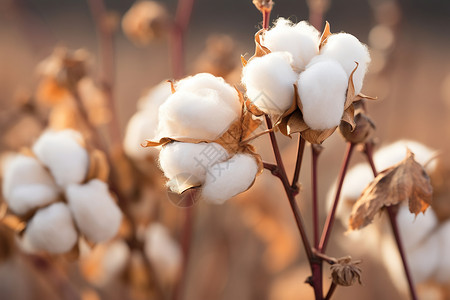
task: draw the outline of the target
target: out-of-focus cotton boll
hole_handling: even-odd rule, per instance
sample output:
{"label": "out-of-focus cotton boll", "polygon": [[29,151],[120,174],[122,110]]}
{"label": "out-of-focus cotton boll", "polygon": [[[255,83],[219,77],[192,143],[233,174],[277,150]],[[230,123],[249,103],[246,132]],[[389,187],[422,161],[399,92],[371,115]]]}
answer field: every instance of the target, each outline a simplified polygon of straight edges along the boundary
{"label": "out-of-focus cotton boll", "polygon": [[225,104],[229,106],[236,115],[240,115],[241,111],[241,106],[238,93],[233,87],[226,83],[224,79],[213,75],[208,73],[200,73],[190,77],[183,79],[176,83],[176,91],[184,91],[199,94],[204,94],[205,89],[207,94],[209,90],[215,90],[218,95],[218,99],[222,101]]}
{"label": "out-of-focus cotton boll", "polygon": [[155,111],[157,117],[158,110],[161,104],[165,102],[168,97],[172,94],[171,85],[169,81],[163,81],[148,91],[148,93],[141,98],[139,100],[137,104],[137,110],[144,110]]}
{"label": "out-of-focus cotton boll", "polygon": [[423,282],[429,280],[441,262],[441,257],[446,255],[441,255],[441,250],[439,246],[439,240],[438,236],[434,235],[430,235],[427,239],[420,244],[413,250],[407,251],[406,255],[414,283],[418,284]]}
{"label": "out-of-focus cotton boll", "polygon": [[106,184],[98,179],[94,179],[83,185],[73,184],[68,186],[66,190],[66,197],[75,219],[77,226],[88,239],[93,242],[101,242],[110,239],[116,235],[120,226],[122,218],[122,214],[111,195]]}
{"label": "out-of-focus cotton boll", "polygon": [[69,184],[82,182],[85,178],[88,170],[89,162],[88,152],[80,144],[82,137],[80,133],[72,130],[64,130],[62,131],[47,131],[39,138],[32,148],[34,153],[43,164],[48,167],[56,182],[61,187],[65,187]]}
{"label": "out-of-focus cotton boll", "polygon": [[[436,236],[438,239],[439,246],[441,250],[439,257],[439,262],[437,266],[437,269],[434,275],[435,279],[439,282],[447,284],[450,282],[450,225],[450,221],[446,221],[439,229],[436,233]],[[427,253],[426,255],[427,257],[432,254]]]}
{"label": "out-of-focus cotton boll", "polygon": [[[157,134],[158,122],[158,117],[155,118],[153,113],[151,111],[143,110],[144,111],[139,111],[132,116],[128,123],[124,140],[124,149],[126,154],[130,157],[134,159],[144,159],[149,156],[154,155],[156,156],[159,151],[157,148],[151,147],[144,148],[140,145],[147,139],[154,140]],[[158,112],[156,109],[156,116]]]}
{"label": "out-of-focus cotton boll", "polygon": [[344,33],[340,33],[329,36],[325,45],[321,50],[321,55],[338,61],[342,66],[349,77],[355,68],[357,61],[359,65],[353,76],[353,81],[355,88],[355,92],[357,95],[361,91],[365,74],[367,70],[367,67],[370,62],[370,55],[366,45],[362,44],[357,38],[350,34]]}
{"label": "out-of-focus cotton boll", "polygon": [[202,191],[202,197],[207,201],[217,204],[221,204],[232,197],[247,190],[254,180],[258,171],[258,166],[256,160],[251,155],[245,154],[237,154],[230,159],[230,160],[212,165],[209,169],[206,178]]}
{"label": "out-of-focus cotton boll", "polygon": [[242,83],[246,86],[247,94],[250,99],[258,108],[266,113],[276,115],[281,115],[292,106],[294,99],[294,85],[298,78],[297,73],[291,68],[292,55],[286,52],[274,52],[261,57],[257,57],[251,60],[243,69]]}
{"label": "out-of-focus cotton boll", "polygon": [[340,64],[331,60],[327,60],[314,64],[301,73],[298,82],[298,89],[303,110],[303,116],[305,123],[313,129],[322,130],[328,129],[339,125],[344,111],[344,107],[348,82],[348,78],[345,72],[342,68]]}
{"label": "out-of-focus cotton boll", "polygon": [[216,143],[197,143],[199,144],[174,142],[164,146],[160,153],[160,165],[166,177],[170,179],[168,185],[172,191],[179,193],[192,186],[199,186],[204,182],[208,168],[216,163],[221,162],[229,158],[229,155],[225,149],[220,145]]}
{"label": "out-of-focus cotton boll", "polygon": [[182,253],[180,247],[174,239],[170,235],[169,231],[161,224],[157,223],[153,223],[146,229],[145,236],[145,253],[158,275],[164,282],[173,283],[179,275],[182,261]]}
{"label": "out-of-focus cotton boll", "polygon": [[407,205],[402,205],[399,210],[397,216],[397,221],[402,239],[402,242],[404,246],[406,251],[413,249],[423,241],[425,240],[437,225],[438,221],[436,216],[432,208],[428,208],[425,214],[420,214],[416,216],[410,212]]}
{"label": "out-of-focus cotton boll", "polygon": [[57,254],[67,252],[72,249],[77,241],[77,234],[69,208],[64,203],[54,203],[47,207],[38,210],[32,219],[28,223],[22,241],[26,249],[33,252],[44,251]]}
{"label": "out-of-focus cotton boll", "polygon": [[295,24],[288,20],[280,17],[276,22],[274,27],[269,30],[264,34],[263,45],[270,49],[273,52],[286,51],[292,54],[293,60],[293,65],[296,70],[301,71],[305,69],[305,67],[313,57],[319,53],[320,33],[312,26],[305,21]]}
{"label": "out-of-focus cotton boll", "polygon": [[25,214],[29,211],[38,207],[46,205],[57,199],[58,195],[58,189],[50,175],[38,160],[32,157],[19,154],[11,158],[6,164],[4,168],[3,181],[3,195],[10,209],[15,213],[19,215]]}
{"label": "out-of-focus cotton boll", "polygon": [[178,91],[171,95],[164,104],[161,105],[159,112],[159,137],[188,138],[207,140],[214,140],[220,137],[239,116],[230,106],[224,105],[217,90],[211,89],[202,89],[201,94],[184,91]]}
{"label": "out-of-focus cotton boll", "polygon": [[407,154],[407,148],[411,150],[415,155],[415,159],[419,164],[424,165],[430,162],[426,167],[427,172],[432,172],[436,167],[436,160],[429,161],[436,156],[436,151],[423,145],[423,144],[414,141],[408,140],[400,140],[396,142],[385,146],[381,148],[375,153],[374,157],[374,161],[376,166],[379,170],[383,170],[387,168],[404,160]]}

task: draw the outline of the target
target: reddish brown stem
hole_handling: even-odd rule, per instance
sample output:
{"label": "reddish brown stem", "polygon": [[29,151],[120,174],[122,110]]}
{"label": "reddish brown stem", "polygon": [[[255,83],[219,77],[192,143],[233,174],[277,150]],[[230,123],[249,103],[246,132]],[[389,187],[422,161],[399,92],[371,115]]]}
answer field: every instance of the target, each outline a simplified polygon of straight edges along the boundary
{"label": "reddish brown stem", "polygon": [[312,210],[313,218],[313,229],[314,243],[314,247],[317,248],[319,244],[319,215],[318,192],[317,177],[318,169],[318,158],[320,154],[320,150],[315,145],[311,145],[312,153],[312,169],[311,173],[312,179],[312,196],[313,212]]}
{"label": "reddish brown stem", "polygon": [[263,17],[263,29],[268,29],[270,21],[271,9],[264,9],[262,13]]}
{"label": "reddish brown stem", "polygon": [[174,79],[178,79],[184,76],[185,72],[184,53],[184,42],[186,31],[187,31],[194,3],[195,0],[179,0],[178,3],[175,19],[172,31],[171,52],[173,75]]}
{"label": "reddish brown stem", "polygon": [[324,253],[326,249],[327,245],[334,223],[336,210],[339,202],[340,195],[345,177],[355,144],[351,143],[348,143],[346,154],[340,172],[338,184],[332,208],[327,217],[325,225],[322,234],[319,246],[318,248],[319,252]]}
{"label": "reddish brown stem", "polygon": [[295,168],[291,186],[292,189],[296,191],[296,195],[298,193],[299,189],[298,183],[299,177],[300,172],[302,164],[303,156],[305,145],[306,144],[304,139],[303,139],[301,135],[299,135],[297,156]]}
{"label": "reddish brown stem", "polygon": [[327,300],[331,299],[331,298],[335,291],[337,287],[337,285],[333,282],[332,282],[328,291],[325,297],[325,300]]}
{"label": "reddish brown stem", "polygon": [[[398,226],[396,217],[397,213],[395,205],[386,207],[388,214],[391,226],[397,246],[399,253],[401,257],[405,273],[409,288],[410,294],[412,300],[416,300],[418,299],[412,278],[409,268],[400,234]],[[365,154],[372,169],[373,173],[375,177],[379,174],[375,166],[373,158],[373,143],[366,143],[364,149]]]}

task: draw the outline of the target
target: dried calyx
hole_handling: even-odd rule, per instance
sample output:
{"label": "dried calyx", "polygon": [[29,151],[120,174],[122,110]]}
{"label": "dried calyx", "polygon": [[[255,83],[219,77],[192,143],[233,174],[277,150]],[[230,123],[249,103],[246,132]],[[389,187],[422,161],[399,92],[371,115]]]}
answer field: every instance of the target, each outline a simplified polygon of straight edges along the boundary
{"label": "dried calyx", "polygon": [[369,140],[376,127],[374,123],[366,113],[361,102],[362,100],[354,103],[355,110],[354,115],[355,127],[353,128],[349,123],[345,122],[341,122],[339,128],[342,135],[347,141],[355,144],[364,143]]}
{"label": "dried calyx", "polygon": [[361,260],[352,261],[352,258],[349,256],[348,256],[337,259],[335,263],[330,266],[331,274],[333,282],[338,285],[345,286],[350,286],[357,282],[361,285],[361,268],[358,266],[361,262]]}

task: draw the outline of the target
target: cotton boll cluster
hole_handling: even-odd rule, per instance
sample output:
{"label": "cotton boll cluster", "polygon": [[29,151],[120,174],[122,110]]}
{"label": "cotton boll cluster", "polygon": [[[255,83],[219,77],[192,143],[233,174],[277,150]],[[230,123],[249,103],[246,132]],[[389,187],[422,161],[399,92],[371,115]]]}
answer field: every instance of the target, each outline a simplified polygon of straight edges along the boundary
{"label": "cotton boll cluster", "polygon": [[239,118],[241,113],[241,108],[238,93],[222,79],[206,73],[201,73],[194,76],[186,78],[177,83],[175,88],[176,90],[161,106],[159,110],[159,123],[158,136],[161,138],[165,137],[198,139],[209,140],[214,140],[220,137],[223,133],[227,131],[231,124]]}
{"label": "cotton boll cluster", "polygon": [[138,110],[131,118],[128,123],[124,139],[124,149],[126,154],[131,158],[135,160],[140,161],[153,156],[157,156],[159,150],[155,148],[144,148],[140,146],[145,139],[155,139],[157,132],[159,117],[158,119],[159,108],[171,94],[171,87],[169,82],[165,81],[159,84],[148,92],[145,96],[140,99],[137,105],[138,106]]}
{"label": "cotton boll cluster", "polygon": [[145,243],[144,250],[147,257],[155,269],[158,276],[163,282],[174,283],[178,277],[182,264],[182,252],[178,243],[172,238],[168,229],[161,224],[157,223],[153,223],[146,228],[145,235]]}
{"label": "cotton boll cluster", "polygon": [[[280,117],[294,105],[294,83],[298,90],[298,107],[301,111],[305,123],[313,130],[325,130],[333,128],[339,125],[345,109],[356,99],[361,90],[370,57],[367,47],[351,34],[344,33],[330,34],[326,29],[321,39],[319,32],[310,25],[303,21],[295,25],[288,20],[281,18],[276,21],[274,28],[257,35],[255,39],[258,47],[262,49],[246,63],[243,70],[242,81],[247,90],[247,96],[259,109],[273,117]],[[350,90],[351,94],[347,95],[350,79],[353,83],[355,90]],[[350,102],[346,103],[347,97]]]}
{"label": "cotton boll cluster", "polygon": [[3,171],[3,195],[11,211],[28,222],[23,233],[21,244],[27,251],[46,251],[52,253],[63,253],[71,250],[77,243],[79,235],[83,235],[93,242],[100,242],[112,238],[118,231],[122,216],[120,211],[108,189],[107,184],[97,179],[92,179],[86,183],[90,165],[90,155],[84,146],[84,142],[80,133],[72,130],[48,131],[42,134],[32,148],[30,155],[18,154],[8,160]]}

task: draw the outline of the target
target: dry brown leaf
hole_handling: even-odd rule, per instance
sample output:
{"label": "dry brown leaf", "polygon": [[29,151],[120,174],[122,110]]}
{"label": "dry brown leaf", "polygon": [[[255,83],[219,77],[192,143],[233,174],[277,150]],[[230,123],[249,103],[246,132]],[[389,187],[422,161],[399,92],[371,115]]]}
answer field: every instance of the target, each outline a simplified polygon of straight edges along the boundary
{"label": "dry brown leaf", "polygon": [[369,117],[362,111],[357,111],[357,112],[354,118],[355,124],[354,128],[347,122],[341,122],[339,128],[341,133],[345,139],[349,142],[357,144],[358,143],[363,143],[368,140],[375,129],[375,125]]}
{"label": "dry brown leaf", "polygon": [[105,153],[97,149],[95,149],[90,153],[89,160],[89,168],[88,173],[86,177],[86,181],[90,181],[92,179],[98,179],[107,182],[109,176],[109,172],[110,170],[109,166]]}
{"label": "dry brown leaf", "polygon": [[430,204],[432,199],[432,188],[429,177],[422,166],[414,160],[414,154],[408,149],[407,156],[403,161],[392,167],[381,172],[365,189],[362,194],[353,207],[349,222],[349,230],[359,229],[371,223],[376,214],[384,207],[398,204],[405,200],[409,200],[409,210],[416,215],[426,210]]}
{"label": "dry brown leaf", "polygon": [[301,134],[304,139],[312,144],[322,144],[326,139],[332,135],[337,128],[337,125],[336,127],[324,130],[316,130],[310,129],[310,128],[302,132]]}
{"label": "dry brown leaf", "polygon": [[289,136],[294,133],[302,132],[309,129],[309,127],[304,121],[301,113],[299,109],[289,116],[286,126],[287,128],[287,133]]}
{"label": "dry brown leaf", "polygon": [[319,45],[319,51],[320,51],[322,47],[326,44],[327,40],[327,38],[331,35],[330,26],[327,20],[325,26],[325,27],[321,36],[321,37]]}
{"label": "dry brown leaf", "polygon": [[262,45],[261,46],[260,37],[265,31],[265,29],[260,29],[255,35],[255,39],[254,37],[255,43],[255,52],[253,56],[248,60],[248,62],[252,60],[253,58],[257,57],[261,57],[267,54],[271,53],[271,51],[266,47]]}
{"label": "dry brown leaf", "polygon": [[345,108],[341,121],[341,125],[343,121],[344,122],[349,125],[350,125],[352,131],[354,130],[356,126],[355,117],[355,110],[353,105],[350,105],[346,110]]}
{"label": "dry brown leaf", "polygon": [[355,67],[350,75],[348,82],[348,86],[347,91],[346,98],[344,106],[344,110],[351,106],[352,103],[355,102],[355,89],[353,81],[353,76],[359,65],[359,63],[358,62],[354,62],[356,63],[356,67]]}

